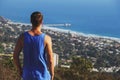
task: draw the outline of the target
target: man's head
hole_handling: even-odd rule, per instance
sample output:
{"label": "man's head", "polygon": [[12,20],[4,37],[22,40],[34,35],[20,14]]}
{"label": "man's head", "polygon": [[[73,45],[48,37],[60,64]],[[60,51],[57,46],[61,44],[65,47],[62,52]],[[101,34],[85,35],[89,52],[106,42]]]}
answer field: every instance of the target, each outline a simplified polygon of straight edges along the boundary
{"label": "man's head", "polygon": [[42,24],[43,16],[40,12],[33,12],[31,15],[31,22],[34,27],[37,27],[41,25]]}

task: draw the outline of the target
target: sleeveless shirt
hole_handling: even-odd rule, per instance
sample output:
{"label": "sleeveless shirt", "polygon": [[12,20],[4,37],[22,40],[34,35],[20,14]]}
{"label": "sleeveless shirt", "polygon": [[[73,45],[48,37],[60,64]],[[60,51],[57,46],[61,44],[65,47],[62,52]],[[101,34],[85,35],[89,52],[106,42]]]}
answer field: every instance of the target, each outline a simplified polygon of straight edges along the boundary
{"label": "sleeveless shirt", "polygon": [[23,59],[23,76],[22,74],[23,80],[50,80],[50,76],[51,77],[47,67],[47,62],[46,58],[45,49],[44,42],[45,34],[43,33],[39,35],[35,36],[30,35],[28,32],[25,32],[24,35],[24,39],[23,54],[24,58]]}

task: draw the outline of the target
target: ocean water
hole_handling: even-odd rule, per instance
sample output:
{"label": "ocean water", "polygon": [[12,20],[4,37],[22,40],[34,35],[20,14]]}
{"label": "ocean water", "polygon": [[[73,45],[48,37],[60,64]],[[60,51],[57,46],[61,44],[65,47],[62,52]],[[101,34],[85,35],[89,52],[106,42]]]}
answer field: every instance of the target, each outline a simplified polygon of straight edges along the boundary
{"label": "ocean water", "polygon": [[0,0],[0,16],[2,16],[16,22],[30,23],[30,16],[32,12],[36,11],[40,11],[43,13],[44,17],[44,24],[56,24],[69,23],[72,25],[69,27],[59,27],[59,28],[72,30],[75,31],[84,33],[89,34],[94,34],[104,36],[115,37],[120,38],[120,0]]}

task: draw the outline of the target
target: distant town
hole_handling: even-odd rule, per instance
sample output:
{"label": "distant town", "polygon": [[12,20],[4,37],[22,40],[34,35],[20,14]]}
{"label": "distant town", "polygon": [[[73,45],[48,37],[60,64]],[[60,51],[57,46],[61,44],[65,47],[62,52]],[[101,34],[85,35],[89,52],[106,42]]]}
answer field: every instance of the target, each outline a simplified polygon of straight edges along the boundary
{"label": "distant town", "polygon": [[[98,72],[99,70],[105,72],[115,72],[119,70],[120,70],[120,41],[115,40],[113,39],[101,37],[90,36],[86,36],[75,33],[72,32],[68,30],[69,31],[63,31],[59,29],[57,30],[56,28],[46,27],[43,25],[42,31],[47,34],[51,36],[52,37],[53,47],[55,62],[55,66],[62,67],[70,68],[70,64],[72,61],[72,57],[83,57],[90,60],[94,66],[93,71],[97,71]],[[0,17],[0,54],[13,54],[14,46],[15,48],[15,43],[20,34],[24,32],[29,30],[31,27],[32,26],[28,24],[16,23],[15,23],[2,17]],[[69,26],[72,24],[64,24],[64,26]]]}

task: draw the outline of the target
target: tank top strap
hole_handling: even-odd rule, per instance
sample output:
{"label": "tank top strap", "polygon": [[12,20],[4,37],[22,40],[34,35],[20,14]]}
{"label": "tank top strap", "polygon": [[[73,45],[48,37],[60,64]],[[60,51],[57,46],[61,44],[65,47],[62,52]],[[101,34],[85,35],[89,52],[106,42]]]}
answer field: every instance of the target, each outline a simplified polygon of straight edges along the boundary
{"label": "tank top strap", "polygon": [[43,33],[38,36],[42,38],[43,45],[44,44],[45,38],[45,33]]}
{"label": "tank top strap", "polygon": [[45,39],[45,35],[47,34],[43,33],[38,36],[42,36],[43,39]]}

